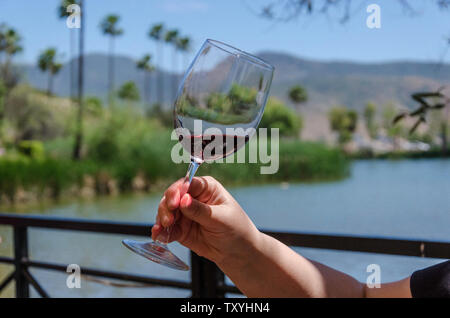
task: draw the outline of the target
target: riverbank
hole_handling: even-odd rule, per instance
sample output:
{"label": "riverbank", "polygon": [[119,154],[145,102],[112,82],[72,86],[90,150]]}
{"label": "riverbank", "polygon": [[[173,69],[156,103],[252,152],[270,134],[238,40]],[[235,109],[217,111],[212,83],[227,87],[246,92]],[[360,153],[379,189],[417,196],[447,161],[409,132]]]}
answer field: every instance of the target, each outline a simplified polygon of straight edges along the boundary
{"label": "riverbank", "polygon": [[[91,158],[79,161],[52,157],[34,158],[18,155],[0,158],[0,206],[7,206],[45,201],[55,201],[67,198],[93,198],[99,196],[113,196],[125,193],[148,193],[162,190],[169,184],[185,175],[188,164],[176,164],[172,162],[170,155],[174,142],[167,142],[171,138],[165,133],[148,137],[148,147],[142,146],[126,153],[119,151],[114,160],[102,161]],[[279,169],[276,174],[261,174],[259,169],[267,164],[235,163],[225,164],[219,163],[203,164],[198,173],[200,175],[212,175],[228,186],[283,182],[298,182],[332,180],[344,178],[349,174],[349,160],[339,150],[317,143],[307,143],[294,140],[280,140]],[[248,153],[248,145],[244,150]]]}
{"label": "riverbank", "polygon": [[377,154],[369,152],[359,152],[351,154],[348,154],[348,157],[353,160],[380,159],[441,159],[450,158],[450,151],[444,151],[440,148],[434,148],[427,151],[395,151]]}

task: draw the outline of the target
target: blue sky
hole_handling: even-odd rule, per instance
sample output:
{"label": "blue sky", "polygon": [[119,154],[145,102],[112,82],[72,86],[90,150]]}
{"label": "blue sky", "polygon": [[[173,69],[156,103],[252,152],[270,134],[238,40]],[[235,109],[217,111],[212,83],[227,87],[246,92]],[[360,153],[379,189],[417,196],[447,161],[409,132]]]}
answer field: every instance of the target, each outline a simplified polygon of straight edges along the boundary
{"label": "blue sky", "polygon": [[[86,0],[87,34],[85,47],[87,52],[106,52],[108,45],[107,38],[101,34],[98,27],[100,19],[111,13],[119,14],[122,18],[120,24],[126,33],[116,41],[116,53],[137,58],[145,53],[155,52],[155,45],[145,35],[152,24],[162,22],[169,28],[178,28],[182,34],[190,35],[194,41],[191,56],[199,48],[204,39],[209,38],[217,39],[254,53],[264,50],[271,50],[287,52],[294,55],[319,60],[348,60],[369,62],[404,60],[437,61],[445,50],[445,36],[450,36],[450,11],[438,11],[434,1],[410,1],[418,12],[413,16],[405,13],[398,1],[390,0],[354,1],[352,20],[343,25],[333,18],[322,15],[302,18],[288,23],[276,23],[258,17],[254,12],[263,3],[268,1],[210,0]],[[21,62],[34,63],[39,52],[50,46],[56,47],[68,57],[69,33],[64,21],[58,19],[56,15],[57,0],[0,0],[0,22],[5,22],[17,28],[24,38],[24,51],[17,59]],[[381,10],[381,29],[369,29],[366,25],[366,6],[372,3],[380,4]],[[169,48],[165,48],[165,53],[169,55],[165,60],[167,69],[171,60]],[[450,51],[445,58],[446,63],[450,61]]]}

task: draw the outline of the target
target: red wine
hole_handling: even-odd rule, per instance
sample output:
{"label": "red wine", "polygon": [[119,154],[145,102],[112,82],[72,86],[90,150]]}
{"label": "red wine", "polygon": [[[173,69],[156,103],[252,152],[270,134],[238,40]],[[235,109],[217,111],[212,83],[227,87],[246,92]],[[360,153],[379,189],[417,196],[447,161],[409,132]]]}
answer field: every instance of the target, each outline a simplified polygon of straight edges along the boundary
{"label": "red wine", "polygon": [[202,160],[216,160],[232,154],[242,147],[249,140],[249,136],[225,135],[207,135],[193,136],[191,135],[187,136],[179,135],[179,140],[185,149],[190,152],[191,156]]}

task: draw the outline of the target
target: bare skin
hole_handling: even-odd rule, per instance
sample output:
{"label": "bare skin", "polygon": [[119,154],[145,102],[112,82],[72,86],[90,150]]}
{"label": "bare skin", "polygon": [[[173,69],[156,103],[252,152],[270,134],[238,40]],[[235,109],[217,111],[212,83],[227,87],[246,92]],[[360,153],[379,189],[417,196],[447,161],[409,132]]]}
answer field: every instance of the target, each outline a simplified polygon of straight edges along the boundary
{"label": "bare skin", "polygon": [[183,180],[178,180],[167,189],[159,205],[156,223],[152,230],[152,239],[156,238],[163,228],[173,225],[170,241],[178,241],[197,254],[215,262],[218,266],[247,297],[411,297],[409,277],[397,282],[382,284],[380,288],[369,288],[352,277],[334,269],[303,257],[281,242],[259,231],[236,201],[222,185],[212,177],[195,177],[188,192],[180,199],[180,188]]}

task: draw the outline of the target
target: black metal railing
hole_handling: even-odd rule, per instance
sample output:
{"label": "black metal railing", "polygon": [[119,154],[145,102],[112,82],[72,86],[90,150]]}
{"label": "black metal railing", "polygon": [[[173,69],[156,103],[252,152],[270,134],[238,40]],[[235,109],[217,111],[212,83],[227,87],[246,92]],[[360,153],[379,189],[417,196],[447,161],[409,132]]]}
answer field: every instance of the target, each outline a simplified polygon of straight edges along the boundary
{"label": "black metal railing", "polygon": [[[14,265],[14,271],[5,278],[0,284],[0,292],[10,283],[14,280],[16,285],[15,291],[18,298],[29,297],[30,284],[42,298],[50,296],[30,272],[28,268],[36,268],[66,272],[67,265],[31,260],[28,253],[28,228],[39,228],[112,234],[119,234],[149,237],[151,224],[85,220],[40,216],[23,216],[0,214],[0,225],[8,225],[13,227],[14,257],[0,256],[0,263],[4,263]],[[450,259],[450,242],[442,242],[365,237],[300,233],[294,233],[263,231],[290,246],[375,253]],[[241,293],[236,287],[226,284],[224,275],[215,264],[191,252],[191,282],[155,278],[147,276],[92,268],[82,267],[82,274],[88,277],[97,277],[101,279],[105,279],[143,284],[151,286],[161,286],[185,289],[190,289],[193,297],[224,297],[226,293]]]}

